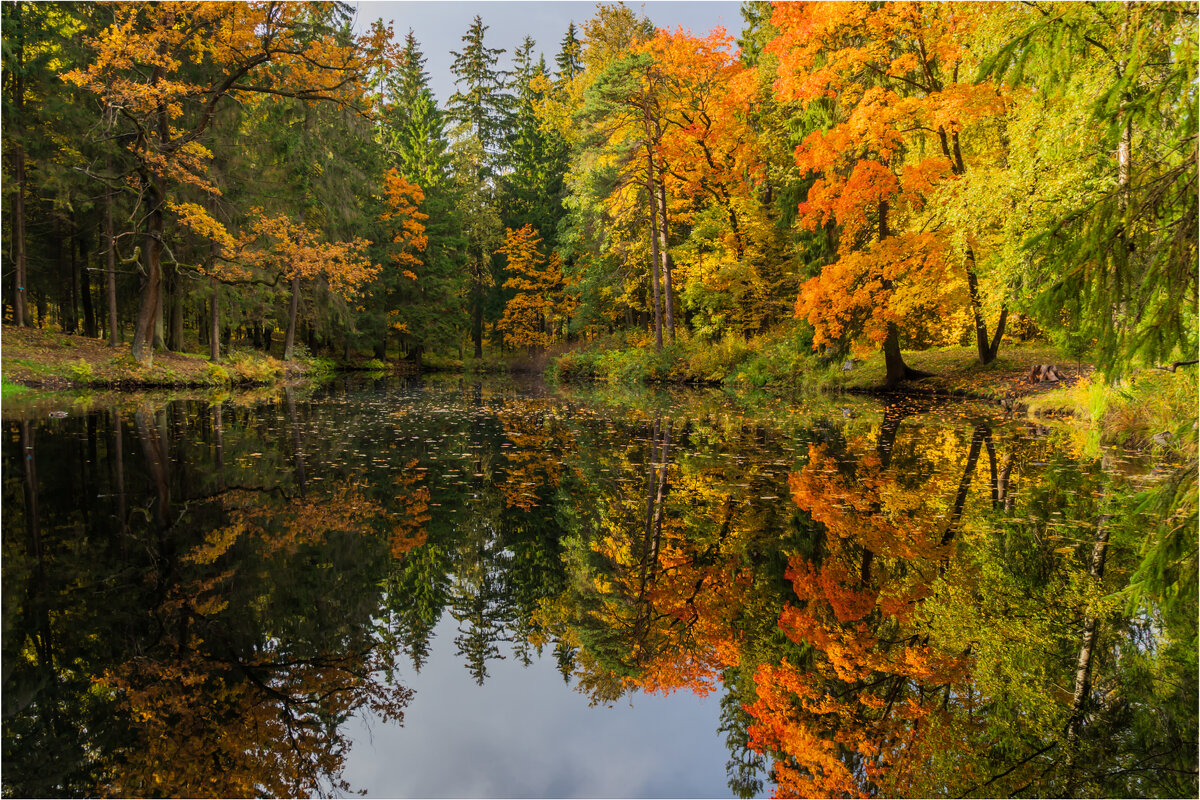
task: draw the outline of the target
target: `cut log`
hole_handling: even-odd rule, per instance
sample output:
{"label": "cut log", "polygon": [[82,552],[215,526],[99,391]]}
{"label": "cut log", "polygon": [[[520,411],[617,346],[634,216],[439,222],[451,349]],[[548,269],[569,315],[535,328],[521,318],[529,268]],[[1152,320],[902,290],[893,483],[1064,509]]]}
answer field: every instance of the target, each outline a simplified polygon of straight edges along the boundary
{"label": "cut log", "polygon": [[1052,382],[1057,382],[1065,379],[1055,364],[1043,364],[1032,366],[1028,377],[1029,383]]}

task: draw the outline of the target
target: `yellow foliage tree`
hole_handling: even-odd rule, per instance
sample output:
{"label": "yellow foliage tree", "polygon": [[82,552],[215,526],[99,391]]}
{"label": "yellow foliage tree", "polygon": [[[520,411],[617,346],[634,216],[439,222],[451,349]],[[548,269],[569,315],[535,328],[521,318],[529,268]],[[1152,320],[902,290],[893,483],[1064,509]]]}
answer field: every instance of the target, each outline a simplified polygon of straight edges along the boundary
{"label": "yellow foliage tree", "polygon": [[572,309],[570,298],[565,295],[561,261],[555,252],[547,259],[539,249],[542,239],[532,226],[528,224],[517,230],[506,229],[505,244],[495,252],[506,256],[508,277],[503,286],[516,292],[506,305],[504,313],[498,325],[509,345],[516,347],[527,347],[531,352],[545,347],[553,336],[560,320],[565,321]]}

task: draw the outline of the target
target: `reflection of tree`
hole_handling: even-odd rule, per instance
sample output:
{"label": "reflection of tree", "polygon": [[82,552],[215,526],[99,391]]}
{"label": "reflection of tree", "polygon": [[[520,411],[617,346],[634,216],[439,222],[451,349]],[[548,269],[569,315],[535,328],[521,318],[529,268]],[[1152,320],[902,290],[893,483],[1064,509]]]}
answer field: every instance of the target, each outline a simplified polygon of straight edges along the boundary
{"label": "reflection of tree", "polygon": [[[954,445],[927,434],[898,445],[899,415],[886,414],[874,447],[851,445],[863,456],[837,458],[826,444],[810,445],[809,462],[790,482],[795,502],[827,530],[819,558],[792,557],[788,573],[801,604],[785,607],[778,624],[788,637],[811,646],[811,668],[788,662],[761,665],[756,674],[757,701],[748,708],[755,721],[750,731],[754,745],[778,753],[774,771],[780,793],[801,796],[864,796],[878,792],[903,794],[906,779],[921,769],[930,749],[954,746],[929,734],[961,699],[964,662],[960,653],[933,649],[918,626],[920,602],[929,595],[957,529],[987,429],[975,427],[959,483],[948,508],[942,499],[947,493],[934,476],[950,474],[946,460]],[[943,461],[934,470],[925,465],[928,460]]]}
{"label": "reflection of tree", "polygon": [[[811,445],[808,464],[791,478],[794,499],[827,531],[820,549],[807,556],[792,556],[789,573],[799,601],[780,614],[780,630],[807,649],[791,657],[766,661],[754,672],[756,700],[748,705],[751,743],[772,755],[779,794],[804,796],[896,796],[1119,795],[1194,794],[1195,781],[1195,699],[1182,703],[1193,661],[1154,633],[1155,621],[1124,618],[1114,594],[1122,585],[1107,570],[1124,513],[1101,477],[1050,451],[1055,445],[1026,439],[998,442],[989,426],[975,423],[968,437],[934,426],[890,426],[886,417],[876,440]],[[970,502],[981,469],[987,476],[981,502]]]}
{"label": "reflection of tree", "polygon": [[[687,443],[687,430],[677,430],[673,419],[646,421],[647,439],[624,446],[619,461],[602,460],[576,475],[579,487],[572,487],[579,530],[567,553],[573,575],[565,593],[543,607],[539,617],[549,629],[578,647],[575,666],[580,688],[598,702],[610,702],[631,689],[668,692],[684,688],[701,693],[713,690],[722,669],[737,662],[736,620],[745,606],[750,581],[743,559],[749,509],[731,495],[730,487],[716,480],[716,473],[681,468],[676,452]],[[613,471],[623,476],[619,483],[602,477]]]}
{"label": "reflection of tree", "polygon": [[[357,480],[334,481],[338,488],[299,496],[275,480],[279,442],[251,416],[236,414],[231,437],[219,408],[206,414],[175,404],[160,412],[140,407],[131,422],[142,459],[127,458],[122,420],[114,414],[112,436],[86,418],[62,423],[96,435],[96,466],[108,465],[108,476],[85,474],[89,491],[73,491],[71,470],[52,470],[48,480],[30,469],[20,487],[36,495],[51,483],[56,504],[10,503],[10,470],[5,469],[4,793],[57,797],[72,794],[230,796],[326,793],[346,788],[339,777],[346,744],[338,729],[357,708],[371,708],[384,717],[400,717],[410,693],[386,678],[397,648],[375,635],[379,583],[394,546],[406,551],[421,540],[425,508],[421,486],[401,480],[402,499],[385,507]],[[15,597],[13,580],[25,564],[42,572],[25,597]],[[76,448],[89,439],[51,436],[52,448]],[[14,539],[13,524],[36,532]],[[239,464],[229,486],[227,461]],[[50,542],[41,534],[48,524],[56,533]]]}
{"label": "reflection of tree", "polygon": [[547,400],[540,399],[510,400],[496,411],[503,426],[508,447],[504,449],[505,471],[500,484],[507,506],[528,510],[538,504],[539,490],[556,488],[559,484],[564,466],[564,457],[574,446],[573,438],[568,428],[551,414],[552,410]]}

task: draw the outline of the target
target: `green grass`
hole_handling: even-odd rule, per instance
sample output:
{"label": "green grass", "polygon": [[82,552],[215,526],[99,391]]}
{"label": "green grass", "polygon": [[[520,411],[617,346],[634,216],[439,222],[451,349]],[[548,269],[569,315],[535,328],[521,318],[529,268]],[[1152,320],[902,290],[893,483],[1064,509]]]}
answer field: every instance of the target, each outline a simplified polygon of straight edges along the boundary
{"label": "green grass", "polygon": [[7,377],[0,377],[0,401],[3,401],[18,397],[29,392],[29,388],[19,384],[11,383]]}

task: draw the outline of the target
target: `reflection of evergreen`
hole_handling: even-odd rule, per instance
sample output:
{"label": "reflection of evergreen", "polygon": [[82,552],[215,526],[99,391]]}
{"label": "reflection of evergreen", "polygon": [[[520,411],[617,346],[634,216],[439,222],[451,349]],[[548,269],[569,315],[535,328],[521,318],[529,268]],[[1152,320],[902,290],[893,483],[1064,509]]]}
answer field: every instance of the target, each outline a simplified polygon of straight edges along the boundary
{"label": "reflection of evergreen", "polygon": [[[561,554],[561,530],[547,496],[527,512],[511,508],[502,518],[502,537],[507,549],[512,555],[502,576],[504,593],[512,610],[511,628],[514,653],[526,666],[532,662],[532,641],[543,641],[544,632],[533,618],[543,600],[557,596],[565,584],[565,576]],[[542,649],[539,645],[534,648],[540,656]]]}
{"label": "reflection of evergreen", "polygon": [[750,747],[748,727],[753,721],[743,708],[752,699],[746,696],[748,690],[752,693],[752,681],[744,680],[742,676],[744,671],[737,668],[729,668],[722,674],[722,681],[725,691],[721,698],[721,712],[719,732],[725,734],[726,745],[731,753],[726,766],[726,772],[729,788],[734,795],[743,798],[750,798],[761,794],[764,785],[763,778],[768,771],[765,757]]}
{"label": "reflection of evergreen", "polygon": [[501,561],[505,558],[493,548],[479,546],[470,549],[471,562],[460,561],[451,589],[450,615],[459,623],[455,640],[458,655],[465,659],[467,668],[477,684],[482,685],[488,676],[487,661],[495,659],[505,659],[497,643],[508,638],[506,632],[509,610],[503,590]]}
{"label": "reflection of evergreen", "polygon": [[441,545],[427,544],[409,552],[387,581],[385,595],[385,609],[389,616],[389,635],[396,636],[399,647],[410,657],[415,669],[419,672],[428,656],[432,631],[441,617],[449,600],[450,577],[449,572],[451,561],[448,553]]}

